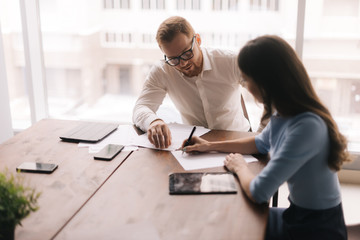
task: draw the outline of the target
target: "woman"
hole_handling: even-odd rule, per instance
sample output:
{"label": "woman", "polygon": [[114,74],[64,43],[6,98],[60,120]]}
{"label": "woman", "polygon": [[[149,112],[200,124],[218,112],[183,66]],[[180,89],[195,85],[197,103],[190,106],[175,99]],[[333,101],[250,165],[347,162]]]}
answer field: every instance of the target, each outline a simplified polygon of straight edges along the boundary
{"label": "woman", "polygon": [[[321,103],[312,86],[308,75],[303,65],[290,45],[280,38],[275,36],[263,36],[248,42],[238,55],[238,65],[242,73],[243,82],[247,88],[259,102],[263,103],[266,113],[263,118],[271,117],[270,121],[261,134],[249,138],[219,142],[209,142],[197,137],[192,138],[192,145],[183,149],[187,152],[198,151],[202,152],[213,151],[230,152],[224,162],[225,166],[237,175],[242,188],[250,199],[258,203],[268,202],[271,197],[286,180],[289,188],[290,207],[286,209],[271,208],[266,233],[266,239],[347,239],[347,234],[343,216],[339,183],[336,172],[340,169],[343,162],[350,160],[346,149],[347,141],[339,131],[328,109]],[[270,160],[266,166],[256,177],[249,169],[241,154],[257,154],[270,154]]]}

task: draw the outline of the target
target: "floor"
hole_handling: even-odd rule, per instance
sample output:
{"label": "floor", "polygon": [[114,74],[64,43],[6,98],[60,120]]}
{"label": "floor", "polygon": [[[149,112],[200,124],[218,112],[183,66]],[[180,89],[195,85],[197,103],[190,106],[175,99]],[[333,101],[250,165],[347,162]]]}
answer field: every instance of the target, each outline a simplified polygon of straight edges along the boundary
{"label": "floor", "polygon": [[[341,185],[342,199],[345,221],[347,225],[358,224],[360,223],[360,185],[356,184],[348,184],[342,183]],[[287,198],[288,196],[288,189],[286,184],[285,184],[280,187],[279,192],[278,206],[281,207],[287,207],[289,206],[289,202]]]}

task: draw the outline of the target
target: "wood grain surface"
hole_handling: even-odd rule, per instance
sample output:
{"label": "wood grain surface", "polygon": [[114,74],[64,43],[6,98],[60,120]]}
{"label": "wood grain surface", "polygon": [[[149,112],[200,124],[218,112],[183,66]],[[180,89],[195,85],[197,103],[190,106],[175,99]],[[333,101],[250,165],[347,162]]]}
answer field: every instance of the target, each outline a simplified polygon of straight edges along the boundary
{"label": "wood grain surface", "polygon": [[[133,152],[99,190],[54,239],[199,239],[263,239],[265,231],[268,210],[267,206],[259,206],[249,201],[238,186],[238,193],[229,195],[169,195],[168,184],[168,177],[170,173],[184,171],[177,161],[170,152],[145,149],[141,149]],[[253,135],[253,133],[243,133],[223,131],[212,131],[203,137],[209,140],[222,140]],[[260,162],[250,164],[251,170],[257,173],[263,168],[264,164]],[[201,170],[202,171],[226,171],[223,167]]]}
{"label": "wood grain surface", "polygon": [[[93,160],[93,155],[88,153],[88,148],[79,148],[76,143],[63,142],[58,138],[61,134],[68,131],[80,123],[76,121],[67,121],[46,119],[37,123],[32,127],[18,134],[4,143],[0,145],[0,170],[2,171],[6,169],[10,172],[22,175],[25,179],[26,184],[34,188],[42,193],[38,201],[41,208],[22,221],[22,226],[16,227],[15,239],[30,239],[34,240],[45,239],[51,239],[61,227],[65,225],[72,217],[118,167],[129,154],[129,152],[121,152],[116,158],[109,162]],[[16,167],[25,161],[54,163],[58,164],[58,169],[51,174],[25,173],[16,173]]]}

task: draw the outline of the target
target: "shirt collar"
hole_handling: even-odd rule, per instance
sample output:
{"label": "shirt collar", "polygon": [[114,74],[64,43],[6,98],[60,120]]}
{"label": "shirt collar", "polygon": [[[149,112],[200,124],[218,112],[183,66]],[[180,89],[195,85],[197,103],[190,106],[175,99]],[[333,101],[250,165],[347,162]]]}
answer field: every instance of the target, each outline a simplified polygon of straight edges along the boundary
{"label": "shirt collar", "polygon": [[202,78],[203,76],[204,71],[208,71],[212,69],[212,67],[209,59],[208,54],[205,48],[200,48],[202,52],[203,60],[203,65],[202,70],[198,76],[198,77]]}
{"label": "shirt collar", "polygon": [[208,54],[206,50],[207,49],[201,48],[202,53],[203,57],[203,68],[201,73],[202,75],[204,71],[207,71],[212,69],[212,67],[209,59]]}

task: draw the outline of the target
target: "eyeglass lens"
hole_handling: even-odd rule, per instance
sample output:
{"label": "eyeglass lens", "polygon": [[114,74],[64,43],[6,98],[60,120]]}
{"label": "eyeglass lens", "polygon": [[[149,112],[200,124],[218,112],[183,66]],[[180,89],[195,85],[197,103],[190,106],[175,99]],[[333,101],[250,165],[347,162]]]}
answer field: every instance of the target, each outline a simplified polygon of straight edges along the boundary
{"label": "eyeglass lens", "polygon": [[185,61],[190,59],[194,56],[193,54],[193,50],[195,35],[192,40],[192,44],[190,49],[181,54],[180,56],[176,57],[166,60],[167,63],[173,66],[175,66],[179,64],[180,63],[180,59],[185,60]]}

